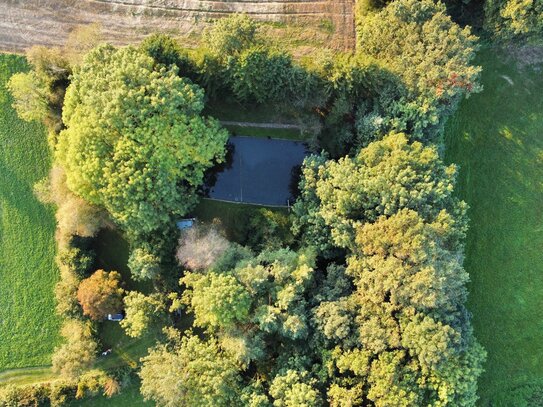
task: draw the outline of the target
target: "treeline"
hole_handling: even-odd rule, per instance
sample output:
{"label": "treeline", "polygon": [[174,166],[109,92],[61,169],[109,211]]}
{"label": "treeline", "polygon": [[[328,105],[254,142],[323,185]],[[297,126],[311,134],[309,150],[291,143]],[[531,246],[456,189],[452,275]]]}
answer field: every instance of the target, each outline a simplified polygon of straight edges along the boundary
{"label": "treeline", "polygon": [[[475,405],[477,381],[486,354],[474,337],[465,304],[467,275],[462,267],[464,236],[467,228],[466,205],[454,197],[455,167],[445,165],[439,155],[443,123],[463,97],[479,90],[479,68],[472,65],[477,39],[450,19],[444,6],[431,0],[399,0],[367,13],[360,27],[356,54],[316,54],[314,59],[298,61],[260,36],[258,24],[242,14],[220,20],[205,33],[199,50],[188,52],[169,36],[153,35],[137,47],[116,48],[102,43],[94,27],[77,31],[64,49],[34,48],[28,55],[34,70],[14,76],[9,83],[19,115],[26,120],[42,120],[47,126],[55,164],[48,178],[35,187],[39,197],[57,206],[59,282],[56,291],[65,340],[53,355],[53,368],[62,378],[64,399],[55,396],[52,385],[5,391],[0,403],[21,405],[60,404],[71,397],[118,392],[130,370],[107,371],[92,369],[97,353],[96,328],[105,315],[125,310],[122,326],[130,337],[142,336],[157,319],[166,320],[165,338],[140,362],[141,393],[159,405],[230,406],[406,405],[467,406]],[[292,234],[284,233],[286,219],[264,212],[250,221],[256,233],[247,237],[247,246],[227,241],[216,228],[197,228],[178,237],[174,222],[194,208],[206,170],[224,159],[227,134],[215,119],[203,116],[205,103],[221,100],[314,111],[323,125],[317,140],[320,153],[305,160],[299,198],[291,213]],[[100,228],[120,228],[130,244],[129,266],[133,279],[152,281],[153,293],[127,291],[117,271],[97,270],[92,241]],[[43,396],[39,401],[24,402],[30,391]],[[195,317],[188,329],[182,313]]]}
{"label": "treeline", "polygon": [[[498,41],[525,40],[540,40],[543,33],[543,1],[539,0],[442,0],[448,11],[454,20],[464,25],[468,24],[478,29],[481,34]],[[356,11],[359,22],[362,26],[366,16],[380,10],[393,0],[356,0]]]}

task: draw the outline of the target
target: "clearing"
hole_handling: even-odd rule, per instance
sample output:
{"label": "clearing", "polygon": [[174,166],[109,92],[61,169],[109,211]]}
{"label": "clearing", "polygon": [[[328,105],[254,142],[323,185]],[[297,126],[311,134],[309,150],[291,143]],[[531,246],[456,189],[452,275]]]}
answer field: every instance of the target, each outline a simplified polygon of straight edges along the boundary
{"label": "clearing", "polygon": [[5,87],[6,82],[13,73],[27,69],[24,58],[13,55],[0,54],[0,372],[12,368],[49,365],[51,353],[58,342],[59,320],[56,315],[53,288],[58,279],[58,271],[54,263],[55,249],[55,222],[52,208],[47,208],[36,200],[32,191],[34,183],[47,175],[50,164],[49,152],[44,129],[39,125],[22,122],[11,107],[12,100]]}
{"label": "clearing", "polygon": [[456,114],[448,123],[446,134],[446,155],[448,161],[459,164],[460,168],[458,188],[459,194],[470,206],[469,216],[471,220],[467,242],[465,266],[471,277],[469,306],[472,312],[476,336],[489,353],[485,371],[479,382],[480,406],[543,405],[543,290],[543,63],[520,67],[505,51],[492,48],[480,52],[477,62],[483,66],[484,92],[464,101]]}

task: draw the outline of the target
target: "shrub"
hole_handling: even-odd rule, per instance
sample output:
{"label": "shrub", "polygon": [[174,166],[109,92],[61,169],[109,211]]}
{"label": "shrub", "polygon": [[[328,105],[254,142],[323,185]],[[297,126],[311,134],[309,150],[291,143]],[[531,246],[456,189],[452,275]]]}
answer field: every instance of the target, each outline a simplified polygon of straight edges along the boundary
{"label": "shrub", "polygon": [[72,319],[69,319],[64,321],[61,331],[61,335],[65,338],[65,343],[56,348],[52,358],[53,371],[67,379],[75,379],[84,371],[90,367],[96,358],[97,345],[93,337],[90,323]]}

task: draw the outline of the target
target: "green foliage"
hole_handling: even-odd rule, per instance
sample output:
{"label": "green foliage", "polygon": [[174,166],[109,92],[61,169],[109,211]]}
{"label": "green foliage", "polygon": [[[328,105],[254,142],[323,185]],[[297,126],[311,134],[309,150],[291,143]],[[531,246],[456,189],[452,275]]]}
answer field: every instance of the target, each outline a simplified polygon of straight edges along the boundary
{"label": "green foliage", "polygon": [[140,48],[143,52],[152,58],[160,66],[165,66],[167,69],[173,65],[177,67],[180,76],[194,79],[196,67],[188,55],[188,53],[181,48],[177,40],[167,35],[156,33],[149,36],[141,43]]}
{"label": "green foliage", "polygon": [[238,372],[234,364],[220,349],[217,343],[212,340],[203,341],[196,336],[190,335],[175,340],[171,346],[159,345],[150,351],[149,355],[142,359],[143,365],[140,372],[141,382],[141,392],[145,399],[155,401],[159,406],[170,407],[181,405],[194,406],[231,406],[237,402],[236,395],[239,384]]}
{"label": "green foliage", "polygon": [[247,244],[257,252],[267,249],[278,249],[282,247],[288,246],[293,243],[294,239],[290,231],[290,218],[281,212],[273,211],[267,209],[260,209],[250,217],[249,224],[249,230]]}
{"label": "green foliage", "polygon": [[331,352],[329,365],[332,370],[328,398],[335,404],[357,400],[363,395],[377,406],[402,405],[475,405],[478,379],[486,353],[475,340],[465,306],[467,274],[462,268],[463,244],[466,229],[465,204],[452,196],[455,182],[455,166],[444,166],[435,147],[426,147],[419,142],[409,143],[406,135],[393,133],[378,141],[372,142],[355,157],[330,162],[316,156],[307,160],[302,181],[302,200],[294,206],[295,223],[307,244],[317,246],[325,254],[337,247],[347,250],[347,267],[344,273],[338,267],[329,267],[327,280],[323,281],[315,301],[313,323],[325,349]]}
{"label": "green foliage", "polygon": [[315,380],[308,379],[309,375],[303,371],[301,372],[289,369],[276,376],[270,386],[270,394],[274,399],[273,405],[277,407],[311,407],[323,405],[319,392],[314,388]]}
{"label": "green foliage", "polygon": [[274,51],[267,47],[258,46],[243,50],[233,64],[231,76],[231,87],[236,98],[243,102],[270,103],[281,102],[286,99],[291,100],[297,99],[304,100],[307,96],[309,91],[311,78],[301,69],[294,66],[291,57],[284,52]]}
{"label": "green foliage", "polygon": [[83,322],[79,320],[68,319],[64,321],[61,333],[65,340],[65,343],[55,349],[52,359],[53,371],[68,379],[74,379],[90,367],[96,358],[97,346],[92,334],[90,322]]}
{"label": "green foliage", "polygon": [[108,272],[102,270],[98,270],[89,277],[81,281],[77,293],[77,298],[83,309],[83,314],[95,320],[100,320],[104,318],[109,314],[113,314],[119,312],[122,308],[122,302],[121,298],[123,291],[120,280],[120,274],[114,271]]}
{"label": "green foliage", "polygon": [[67,128],[60,133],[58,140],[57,158],[66,170],[67,183],[71,190],[93,204],[104,207],[118,224],[134,239],[156,232],[187,212],[195,202],[195,190],[202,183],[204,170],[223,157],[227,133],[221,129],[216,121],[198,116],[203,108],[203,93],[200,88],[178,77],[174,68],[154,70],[152,58],[133,48],[115,49],[109,46],[101,46],[89,53],[80,67],[74,73],[64,101],[63,119]]}
{"label": "green foliage", "polygon": [[339,160],[323,163],[317,159],[308,160],[307,178],[302,179],[301,186],[303,190],[301,203],[295,205],[295,213],[301,214],[296,221],[297,228],[305,231],[305,239],[322,249],[329,250],[327,243],[329,230],[335,246],[347,248],[354,243],[354,228],[363,222],[374,221],[381,215],[391,215],[403,208],[414,209],[425,219],[431,219],[439,214],[442,208],[447,208],[456,214],[465,210],[465,205],[457,201],[452,195],[456,170],[454,166],[446,166],[440,161],[436,147],[426,147],[419,142],[409,143],[406,136],[400,133],[387,135],[383,140],[372,143],[353,158],[346,157]]}
{"label": "green foliage", "polygon": [[128,261],[128,266],[131,272],[132,277],[136,280],[150,280],[157,277],[160,272],[160,258],[145,248],[135,248],[130,254]]}
{"label": "green foliage", "polygon": [[17,73],[12,76],[8,84],[8,88],[15,100],[13,106],[17,112],[20,118],[26,121],[43,121],[47,116],[48,112],[47,91],[47,87],[42,78],[38,76],[34,71],[26,73]]}
{"label": "green foliage", "polygon": [[136,291],[131,291],[123,298],[125,314],[125,318],[120,323],[128,336],[133,337],[139,337],[147,330],[152,321],[157,319],[158,316],[165,310],[164,301],[159,294],[152,294],[148,296],[145,295]]}
{"label": "green foliage", "polygon": [[52,209],[41,204],[32,193],[33,184],[47,175],[50,160],[45,131],[41,125],[21,121],[11,106],[13,101],[6,87],[9,78],[15,73],[28,71],[29,67],[23,57],[7,54],[0,54],[0,279],[0,318],[2,325],[0,332],[0,370],[29,366],[42,366],[49,363],[52,351],[58,343],[60,322],[54,311],[55,307],[53,289],[58,279],[58,270],[55,264],[55,244],[54,237],[55,223]]}
{"label": "green foliage", "polygon": [[[380,11],[366,16],[357,26],[358,37],[357,42],[359,52],[372,56],[385,64],[395,74],[399,76],[409,92],[407,99],[399,102],[392,99],[387,103],[387,110],[409,110],[403,113],[409,115],[416,114],[416,118],[427,122],[421,123],[423,128],[431,128],[440,124],[443,116],[449,113],[461,96],[470,94],[481,90],[478,82],[480,67],[472,66],[471,62],[475,55],[475,38],[468,27],[462,28],[455,24],[446,13],[445,4],[430,0],[398,0],[391,3]],[[394,130],[411,132],[414,137],[424,137],[420,134],[414,132],[418,128],[406,128],[399,123]],[[413,106],[409,107],[410,103],[420,97],[424,99]]]}
{"label": "green foliage", "polygon": [[200,327],[221,328],[226,328],[239,321],[245,321],[248,315],[251,304],[251,299],[248,291],[232,275],[211,273],[205,275],[193,273],[188,273],[181,279],[181,283],[186,286],[184,293],[184,301],[192,309],[195,314],[195,325]]}
{"label": "green foliage", "polygon": [[485,4],[485,28],[500,39],[505,40],[522,37],[532,37],[536,38],[543,33],[543,1],[539,0],[487,0]]}
{"label": "green foliage", "polygon": [[220,18],[215,23],[205,30],[202,40],[205,47],[217,58],[222,60],[226,60],[230,57],[238,56],[242,51],[256,44],[260,41],[258,35],[258,26],[256,22],[245,14],[234,14],[226,18]]}

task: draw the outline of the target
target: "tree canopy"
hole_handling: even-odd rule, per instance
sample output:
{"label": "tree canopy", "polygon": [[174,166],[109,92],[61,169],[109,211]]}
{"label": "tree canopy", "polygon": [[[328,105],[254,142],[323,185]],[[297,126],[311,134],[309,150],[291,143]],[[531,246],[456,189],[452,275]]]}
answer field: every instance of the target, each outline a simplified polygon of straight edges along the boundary
{"label": "tree canopy", "polygon": [[110,46],[100,46],[89,53],[82,64],[75,69],[64,103],[63,118],[66,128],[58,137],[57,158],[66,170],[67,183],[71,190],[90,202],[106,209],[117,223],[133,236],[150,233],[169,223],[173,217],[184,215],[195,202],[195,189],[202,183],[204,171],[216,161],[222,161],[227,134],[215,120],[202,118],[200,114],[203,108],[203,92],[199,87],[179,77],[175,67],[159,67],[156,71],[153,59],[137,49],[129,47],[117,49]]}

